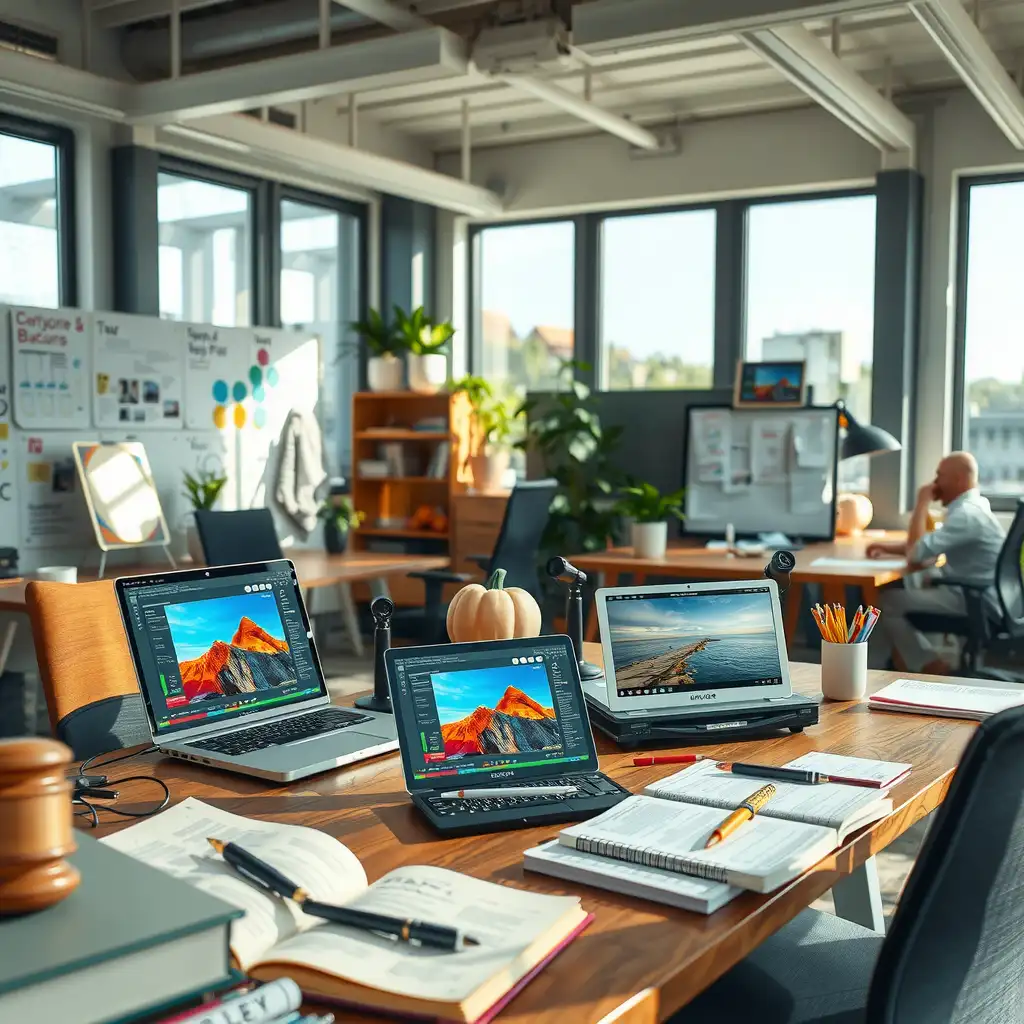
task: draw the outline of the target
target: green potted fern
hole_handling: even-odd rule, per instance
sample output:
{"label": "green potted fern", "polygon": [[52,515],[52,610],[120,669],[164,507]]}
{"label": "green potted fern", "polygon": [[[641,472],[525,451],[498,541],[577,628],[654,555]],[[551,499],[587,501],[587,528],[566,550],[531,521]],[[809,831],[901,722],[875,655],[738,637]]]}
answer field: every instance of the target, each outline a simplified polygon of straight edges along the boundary
{"label": "green potted fern", "polygon": [[455,332],[454,326],[448,321],[437,323],[427,316],[422,305],[408,314],[395,305],[395,330],[409,353],[407,359],[409,386],[412,391],[428,395],[438,394],[446,384],[448,364],[447,348]]}
{"label": "green potted fern", "polygon": [[[193,512],[213,510],[227,482],[227,477],[210,470],[199,470],[194,475],[186,471],[183,476],[184,482],[184,495],[190,503]],[[194,515],[189,515],[186,527],[186,543],[188,552],[195,563],[202,563],[205,558],[194,520]]]}
{"label": "green potted fern", "polygon": [[622,488],[622,496],[617,505],[617,511],[623,516],[631,520],[631,536],[634,555],[640,558],[659,559],[664,557],[667,549],[667,520],[672,517],[682,520],[684,516],[682,510],[684,491],[680,490],[664,495],[653,485],[647,482]]}
{"label": "green potted fern", "polygon": [[403,389],[403,365],[400,356],[408,350],[406,340],[398,331],[394,323],[385,319],[379,311],[370,309],[365,320],[352,322],[349,327],[357,334],[369,353],[367,364],[367,381],[370,390],[374,392],[399,391]]}
{"label": "green potted fern", "polygon": [[355,510],[350,500],[346,497],[332,497],[324,501],[317,513],[324,525],[324,541],[326,550],[332,554],[343,554],[347,548],[350,531],[358,527],[365,520],[365,514]]}

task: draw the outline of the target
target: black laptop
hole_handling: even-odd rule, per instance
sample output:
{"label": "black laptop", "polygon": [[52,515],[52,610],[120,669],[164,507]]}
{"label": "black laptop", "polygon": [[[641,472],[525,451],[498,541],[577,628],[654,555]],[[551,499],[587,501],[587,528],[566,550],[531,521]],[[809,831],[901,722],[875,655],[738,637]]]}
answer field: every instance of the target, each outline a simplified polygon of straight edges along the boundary
{"label": "black laptop", "polygon": [[[437,830],[447,835],[481,833],[583,819],[606,810],[631,794],[600,772],[576,660],[570,640],[565,635],[424,647],[391,648],[385,657],[407,788],[415,804]],[[537,787],[571,790],[559,795],[538,795]],[[484,790],[508,790],[502,795],[485,795]],[[445,797],[464,790],[463,798]]]}

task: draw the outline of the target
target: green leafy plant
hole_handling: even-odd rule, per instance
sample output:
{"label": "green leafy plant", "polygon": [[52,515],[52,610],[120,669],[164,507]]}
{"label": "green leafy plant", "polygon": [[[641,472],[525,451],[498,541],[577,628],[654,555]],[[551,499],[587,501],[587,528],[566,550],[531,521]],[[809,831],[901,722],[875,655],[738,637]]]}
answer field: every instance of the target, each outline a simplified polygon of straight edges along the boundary
{"label": "green leafy plant", "polygon": [[529,417],[526,436],[518,446],[539,456],[546,474],[557,480],[559,486],[551,505],[549,519],[542,543],[546,554],[570,554],[576,551],[600,551],[618,537],[620,522],[613,495],[622,479],[612,459],[621,439],[622,427],[603,428],[588,386],[574,379],[576,370],[590,368],[581,362],[567,361],[560,366],[558,376],[559,390],[552,394],[527,399],[519,410]]}
{"label": "green leafy plant", "polygon": [[[380,357],[387,356],[397,357],[410,349],[405,336],[399,332],[395,323],[385,319],[378,310],[370,309],[365,320],[351,322],[349,326],[355,332],[372,355]],[[358,351],[358,344],[346,346],[351,350]]]}
{"label": "green leafy plant", "polygon": [[651,483],[645,483],[623,487],[621,491],[622,496],[616,506],[619,513],[639,523],[655,523],[665,521],[672,515],[680,520],[685,518],[682,511],[684,489],[663,495]]}
{"label": "green leafy plant", "polygon": [[396,305],[393,307],[395,316],[394,327],[396,334],[401,337],[406,350],[415,355],[423,356],[442,353],[454,335],[455,329],[449,320],[438,324],[427,316],[422,306],[418,307],[409,314]]}
{"label": "green leafy plant", "polygon": [[208,470],[200,470],[195,475],[184,472],[184,494],[191,503],[193,510],[200,511],[206,511],[213,508],[227,482],[227,477]]}
{"label": "green leafy plant", "polygon": [[339,499],[329,499],[323,502],[317,513],[318,518],[326,523],[333,523],[341,535],[345,535],[350,529],[356,529],[365,519],[365,513],[355,510],[350,500],[344,497]]}
{"label": "green leafy plant", "polygon": [[471,455],[482,454],[486,448],[509,448],[522,422],[519,409],[510,409],[510,404],[496,396],[489,382],[479,376],[467,375],[458,380],[449,382],[449,390],[452,394],[464,393],[468,396],[472,410],[470,425],[469,451]]}

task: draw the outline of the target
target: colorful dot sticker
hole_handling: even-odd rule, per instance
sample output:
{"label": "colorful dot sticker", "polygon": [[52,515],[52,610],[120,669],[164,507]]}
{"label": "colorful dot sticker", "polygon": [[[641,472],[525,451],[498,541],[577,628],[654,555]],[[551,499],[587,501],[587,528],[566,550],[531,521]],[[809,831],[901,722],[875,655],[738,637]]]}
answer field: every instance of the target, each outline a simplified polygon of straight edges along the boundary
{"label": "colorful dot sticker", "polygon": [[246,422],[246,411],[244,405],[239,404],[234,407],[234,423],[236,427],[240,429],[243,428]]}
{"label": "colorful dot sticker", "polygon": [[218,405],[214,408],[213,415],[213,421],[215,426],[219,429],[224,429],[227,425],[227,411],[224,405]]}
{"label": "colorful dot sticker", "polygon": [[250,368],[249,375],[250,380],[253,386],[257,387],[262,384],[263,378],[263,370],[258,366],[255,365]]}
{"label": "colorful dot sticker", "polygon": [[262,403],[265,399],[266,395],[264,387],[261,385],[257,385],[253,391],[253,399],[258,403]]}
{"label": "colorful dot sticker", "polygon": [[213,384],[212,395],[215,402],[222,404],[227,401],[229,392],[227,382],[223,380],[218,380]]}
{"label": "colorful dot sticker", "polygon": [[236,381],[232,389],[232,396],[235,402],[241,402],[245,400],[248,390],[244,382],[240,381]]}
{"label": "colorful dot sticker", "polygon": [[270,358],[268,350],[264,348],[258,349],[257,358],[257,362],[261,367],[265,367],[269,364]]}
{"label": "colorful dot sticker", "polygon": [[254,424],[256,428],[262,428],[266,425],[267,415],[265,408],[260,407],[255,410],[254,415]]}
{"label": "colorful dot sticker", "polygon": [[279,381],[279,375],[277,369],[274,367],[270,367],[267,372],[266,376],[267,384],[271,387],[275,387]]}

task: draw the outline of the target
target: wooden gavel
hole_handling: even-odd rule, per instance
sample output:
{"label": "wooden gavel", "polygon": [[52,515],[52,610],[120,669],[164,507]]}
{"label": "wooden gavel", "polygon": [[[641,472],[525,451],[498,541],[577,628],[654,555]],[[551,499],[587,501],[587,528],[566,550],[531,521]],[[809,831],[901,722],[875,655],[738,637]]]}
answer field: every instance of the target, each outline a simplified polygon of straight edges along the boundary
{"label": "wooden gavel", "polygon": [[80,882],[79,872],[63,858],[75,850],[72,822],[72,783],[64,774],[73,754],[66,745],[55,740],[26,737],[0,740],[0,915],[20,914],[46,908],[73,892]]}

